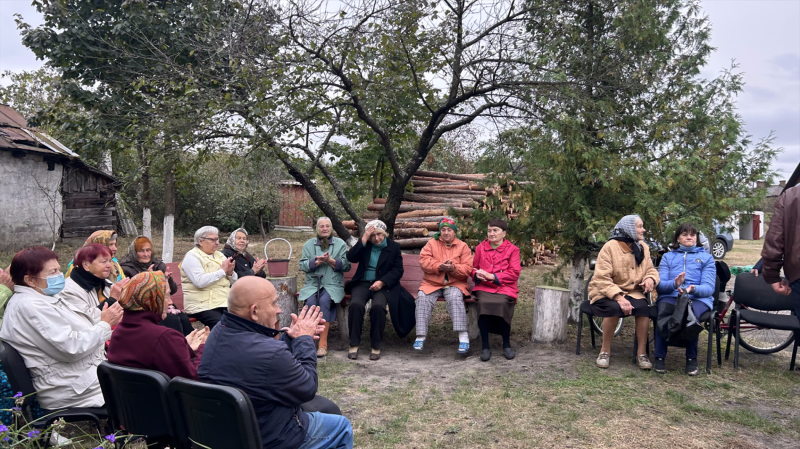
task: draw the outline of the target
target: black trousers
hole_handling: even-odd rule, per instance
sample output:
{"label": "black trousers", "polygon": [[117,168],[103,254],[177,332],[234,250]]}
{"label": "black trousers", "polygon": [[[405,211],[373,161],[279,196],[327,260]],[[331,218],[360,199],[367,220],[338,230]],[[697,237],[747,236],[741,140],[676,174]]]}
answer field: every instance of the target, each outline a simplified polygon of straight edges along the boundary
{"label": "black trousers", "polygon": [[319,395],[316,395],[311,401],[301,404],[301,409],[308,413],[315,412],[319,412],[328,414],[341,415],[341,410],[334,402],[329,399]]}
{"label": "black trousers", "polygon": [[361,281],[352,287],[349,311],[350,341],[350,346],[359,346],[361,342],[361,337],[366,309],[367,302],[372,298],[372,303],[370,311],[370,321],[371,327],[370,331],[371,345],[372,349],[381,349],[387,313],[387,300],[382,291],[375,292],[368,289],[373,282],[367,281]]}
{"label": "black trousers", "polygon": [[217,308],[208,310],[193,314],[189,314],[188,316],[196,319],[211,329],[221,320],[222,315],[223,311],[227,311],[226,307]]}
{"label": "black trousers", "polygon": [[189,335],[194,329],[190,321],[188,316],[184,313],[178,314],[166,314],[168,316],[159,323],[162,326],[168,327],[176,330],[180,332],[185,336]]}

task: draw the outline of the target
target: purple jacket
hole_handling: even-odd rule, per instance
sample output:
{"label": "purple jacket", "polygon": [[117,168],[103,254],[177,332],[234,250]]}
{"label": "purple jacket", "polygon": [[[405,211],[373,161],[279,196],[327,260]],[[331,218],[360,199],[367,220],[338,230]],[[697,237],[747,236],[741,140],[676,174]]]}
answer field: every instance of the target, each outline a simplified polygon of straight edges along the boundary
{"label": "purple jacket", "polygon": [[121,322],[115,327],[110,340],[107,355],[108,361],[115,364],[136,368],[142,368],[160,371],[171,378],[178,376],[198,380],[197,370],[200,363],[204,345],[200,345],[196,353],[191,348],[183,335],[174,329],[157,325],[161,320],[161,316],[149,311],[133,311],[125,310]]}

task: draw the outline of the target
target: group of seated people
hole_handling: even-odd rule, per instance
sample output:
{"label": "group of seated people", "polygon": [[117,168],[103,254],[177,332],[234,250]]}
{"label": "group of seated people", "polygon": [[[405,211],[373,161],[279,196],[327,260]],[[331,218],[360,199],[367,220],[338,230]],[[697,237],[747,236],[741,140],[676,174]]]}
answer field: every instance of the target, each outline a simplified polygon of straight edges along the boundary
{"label": "group of seated people", "polygon": [[[163,324],[171,314],[170,293],[175,286],[170,280],[162,261],[153,257],[151,243],[137,238],[132,246],[135,251],[118,265],[107,242],[117,240],[110,235],[105,243],[88,243],[77,252],[66,280],[55,252],[43,247],[27,248],[16,254],[7,273],[0,273],[0,280],[10,277],[14,292],[5,309],[0,337],[20,353],[31,376],[43,414],[68,407],[102,407],[105,403],[97,376],[97,367],[103,360],[130,367],[157,370],[171,377],[178,376],[241,389],[250,397],[260,426],[263,448],[353,448],[352,426],[333,402],[316,394],[318,385],[314,339],[322,332],[324,321],[319,307],[304,307],[287,328],[279,330],[277,293],[270,282],[258,276],[245,277],[225,289],[224,307],[213,330],[206,327],[188,332]],[[206,257],[197,253],[194,260],[201,268],[216,258],[213,253]],[[123,269],[128,264],[132,270],[123,277]],[[226,272],[222,276],[235,279],[235,273]],[[213,290],[216,279],[207,283]],[[189,278],[182,266],[182,278]],[[213,241],[218,237],[206,234]]]}
{"label": "group of seated people", "polygon": [[[128,254],[119,263],[115,258],[117,237],[112,231],[97,231],[76,254],[64,278],[56,253],[43,247],[26,248],[15,255],[7,273],[0,271],[0,281],[13,283],[13,299],[8,301],[0,329],[0,338],[21,353],[37,391],[38,402],[45,411],[69,407],[99,407],[105,403],[96,374],[97,365],[104,360],[125,366],[158,370],[171,377],[178,376],[242,389],[252,400],[265,447],[352,447],[352,427],[333,402],[317,395],[317,357],[326,356],[330,322],[336,319],[336,305],[349,293],[350,359],[357,359],[367,302],[371,301],[371,360],[379,360],[389,303],[409,294],[400,284],[404,269],[399,244],[388,238],[384,222],[371,220],[357,243],[349,251],[343,240],[333,236],[330,219],[320,218],[316,227],[317,235],[305,243],[299,264],[307,279],[298,296],[306,304],[288,327],[281,329],[276,291],[263,272],[266,261],[249,255],[247,232],[239,228],[231,234],[223,251],[218,251],[219,231],[211,226],[200,228],[194,236],[195,247],[186,254],[179,268],[186,310],[177,310],[169,298],[178,288],[164,262],[155,256],[151,240],[141,235],[132,241]],[[716,274],[713,258],[698,245],[699,231],[691,224],[680,224],[672,241],[672,252],[665,254],[657,271],[643,242],[644,226],[639,216],[629,215],[620,220],[599,254],[588,292],[595,316],[605,317],[602,347],[596,364],[603,369],[609,367],[611,342],[619,316],[635,316],[639,367],[664,372],[667,343],[656,327],[655,368],[646,355],[649,314],[645,295],[656,290],[659,308],[674,303],[679,294],[687,293],[697,317],[711,308]],[[506,359],[516,356],[510,345],[510,326],[517,298],[520,269],[520,250],[505,238],[508,224],[502,220],[489,220],[486,239],[472,251],[457,235],[457,221],[444,216],[438,224],[439,231],[420,252],[420,263],[424,276],[415,300],[416,336],[412,349],[423,350],[434,305],[442,296],[459,340],[458,353],[467,353],[469,345],[464,297],[471,296],[476,302],[482,344],[481,361],[490,360],[488,333],[500,333]],[[686,373],[697,375],[697,338],[686,349]],[[343,273],[349,271],[352,263],[359,263],[355,275],[345,284]],[[192,329],[190,316],[206,326],[199,330]]]}
{"label": "group of seated people", "polygon": [[[510,344],[511,323],[518,294],[517,284],[521,268],[519,248],[506,239],[507,222],[499,219],[489,220],[486,239],[476,247],[474,258],[468,245],[457,238],[458,225],[452,217],[443,217],[438,224],[439,230],[421,251],[419,258],[424,275],[416,295],[415,308],[416,339],[412,348],[421,351],[426,340],[429,322],[436,302],[443,297],[459,341],[458,353],[466,354],[470,348],[464,299],[471,296],[477,304],[478,321],[482,342],[481,361],[490,360],[489,333],[501,334],[503,341],[503,354],[509,360],[516,356]],[[369,313],[371,352],[369,358],[374,361],[380,359],[388,305],[401,301],[401,296],[410,295],[400,284],[405,270],[399,244],[387,235],[385,222],[374,220],[367,223],[363,235],[349,251],[343,240],[333,236],[331,221],[323,216],[316,223],[317,236],[304,243],[299,269],[306,273],[304,286],[299,293],[299,299],[307,305],[318,305],[323,311],[326,326],[320,337],[317,357],[324,357],[328,352],[327,337],[330,322],[336,320],[336,306],[349,293],[349,359],[357,359],[365,319],[367,302],[372,301]],[[350,271],[352,262],[358,264],[354,277],[345,283],[343,273]],[[471,279],[474,285],[470,290],[469,283]]]}
{"label": "group of seated people", "polygon": [[[655,364],[651,363],[646,353],[650,315],[646,294],[657,291],[657,305],[659,312],[668,304],[675,305],[679,295],[686,293],[691,301],[691,307],[695,316],[699,317],[712,308],[717,275],[714,259],[699,243],[700,232],[690,223],[684,223],[678,226],[670,245],[671,251],[664,254],[657,270],[653,265],[647,244],[643,241],[645,230],[642,219],[636,215],[629,215],[622,218],[613,229],[609,240],[602,248],[597,258],[594,274],[588,286],[588,292],[594,316],[603,317],[602,345],[596,363],[599,368],[609,368],[611,344],[619,318],[625,316],[635,316],[635,323],[638,353],[636,359],[639,368],[662,374],[666,372],[665,361],[668,343],[659,326],[655,326]],[[686,346],[686,361],[685,372],[692,377],[699,374],[697,358],[698,350],[698,338],[694,337]]]}

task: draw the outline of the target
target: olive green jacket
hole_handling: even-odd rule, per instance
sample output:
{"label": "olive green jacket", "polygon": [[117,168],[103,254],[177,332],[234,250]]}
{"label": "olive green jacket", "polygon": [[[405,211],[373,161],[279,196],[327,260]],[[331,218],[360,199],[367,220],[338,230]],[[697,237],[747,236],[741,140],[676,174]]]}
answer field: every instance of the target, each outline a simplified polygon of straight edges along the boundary
{"label": "olive green jacket", "polygon": [[305,282],[298,295],[301,302],[317,293],[317,279],[311,275],[322,275],[321,282],[321,290],[325,289],[335,303],[341,302],[345,295],[344,286],[344,272],[350,271],[351,263],[346,259],[347,247],[342,239],[335,237],[331,237],[328,251],[330,256],[337,261],[334,269],[327,264],[315,265],[315,257],[326,253],[321,248],[319,238],[312,238],[305,243],[302,250],[302,256],[299,262],[299,269],[306,273]]}

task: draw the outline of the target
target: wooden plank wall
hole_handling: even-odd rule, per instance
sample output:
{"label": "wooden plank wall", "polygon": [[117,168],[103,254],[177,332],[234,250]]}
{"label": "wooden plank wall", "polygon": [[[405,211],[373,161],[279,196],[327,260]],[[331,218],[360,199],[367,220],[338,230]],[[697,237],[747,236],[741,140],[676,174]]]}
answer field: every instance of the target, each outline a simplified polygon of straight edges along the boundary
{"label": "wooden plank wall", "polygon": [[309,195],[302,186],[296,185],[281,185],[281,206],[279,218],[279,226],[313,226],[313,221],[311,217],[307,217],[301,208],[306,204],[311,201]]}
{"label": "wooden plank wall", "polygon": [[63,209],[62,238],[84,238],[89,236],[92,232],[103,229],[117,229],[117,217],[115,197],[115,188],[110,180],[93,172],[77,167],[65,167],[62,185]]}

